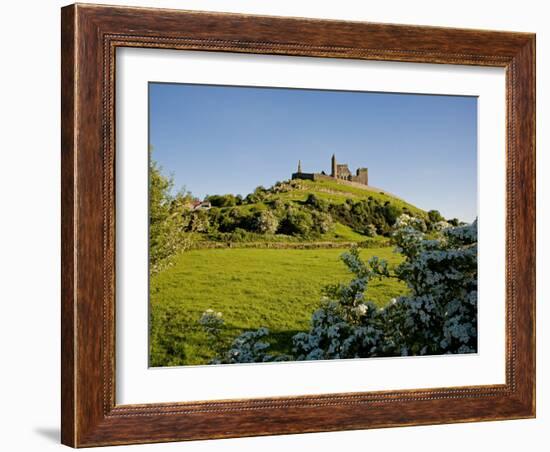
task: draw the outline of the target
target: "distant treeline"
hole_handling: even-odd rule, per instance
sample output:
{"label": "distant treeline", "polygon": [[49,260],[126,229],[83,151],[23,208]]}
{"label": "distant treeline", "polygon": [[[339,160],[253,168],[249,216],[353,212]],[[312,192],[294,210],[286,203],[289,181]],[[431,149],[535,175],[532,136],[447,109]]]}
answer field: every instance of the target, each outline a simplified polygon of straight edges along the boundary
{"label": "distant treeline", "polygon": [[[189,216],[188,231],[207,233],[215,241],[218,233],[232,233],[240,231],[263,234],[278,234],[311,240],[315,240],[333,229],[336,223],[342,224],[367,237],[378,235],[389,237],[398,217],[403,214],[413,215],[406,207],[398,207],[390,201],[381,201],[371,196],[365,199],[348,199],[343,203],[332,203],[312,193],[308,195],[305,201],[287,200],[269,196],[270,190],[259,187],[255,192],[244,199],[233,195],[220,195],[210,196],[205,199],[212,207],[207,210],[197,210],[185,213]],[[422,219],[428,232],[434,229],[436,224],[445,220],[437,210],[431,210]],[[458,220],[450,220],[451,224],[458,225]]]}

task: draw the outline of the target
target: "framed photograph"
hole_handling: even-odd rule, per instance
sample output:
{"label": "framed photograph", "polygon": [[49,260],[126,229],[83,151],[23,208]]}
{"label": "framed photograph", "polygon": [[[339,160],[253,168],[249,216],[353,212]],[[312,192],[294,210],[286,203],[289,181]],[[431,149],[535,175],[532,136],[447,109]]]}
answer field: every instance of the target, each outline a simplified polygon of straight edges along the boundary
{"label": "framed photograph", "polygon": [[77,4],[62,10],[62,443],[78,447],[525,418],[535,417],[535,38],[534,34]]}

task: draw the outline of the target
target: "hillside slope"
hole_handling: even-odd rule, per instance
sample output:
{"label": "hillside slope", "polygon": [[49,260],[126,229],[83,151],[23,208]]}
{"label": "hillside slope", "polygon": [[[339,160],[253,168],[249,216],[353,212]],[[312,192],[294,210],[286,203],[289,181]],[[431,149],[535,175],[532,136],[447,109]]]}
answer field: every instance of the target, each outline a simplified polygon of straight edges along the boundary
{"label": "hillside slope", "polygon": [[296,243],[315,242],[321,246],[330,246],[333,242],[362,243],[367,241],[378,245],[388,239],[396,219],[404,213],[429,222],[428,214],[415,206],[378,188],[325,180],[317,181],[301,180],[282,181],[269,188],[257,187],[254,192],[243,198],[231,194],[210,196],[205,200],[212,205],[201,212],[193,212],[191,224],[200,226],[193,229],[200,245],[209,242],[225,243],[230,242],[256,244],[269,242],[274,247],[291,246]]}
{"label": "hillside slope", "polygon": [[331,203],[338,204],[344,203],[347,199],[356,200],[365,200],[372,199],[384,204],[388,202],[400,209],[406,209],[415,216],[423,218],[427,218],[426,212],[392,194],[388,193],[381,189],[374,187],[366,186],[363,188],[356,185],[350,185],[337,181],[329,181],[323,180],[319,181],[299,180],[295,180],[289,183],[292,187],[288,192],[279,194],[274,194],[274,198],[288,199],[294,201],[305,201],[311,193]]}

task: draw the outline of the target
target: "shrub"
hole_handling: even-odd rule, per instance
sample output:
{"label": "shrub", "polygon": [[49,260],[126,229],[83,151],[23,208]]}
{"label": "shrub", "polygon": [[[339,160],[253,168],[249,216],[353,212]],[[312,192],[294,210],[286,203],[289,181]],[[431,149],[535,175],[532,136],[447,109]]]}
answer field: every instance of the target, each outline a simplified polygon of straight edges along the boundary
{"label": "shrub", "polygon": [[329,232],[334,229],[334,222],[330,214],[321,211],[321,212],[317,211],[313,211],[312,214],[313,225],[312,226],[312,232],[316,235],[324,234]]}
{"label": "shrub", "polygon": [[394,226],[397,230],[402,228],[409,227],[421,232],[427,232],[427,227],[426,223],[422,218],[418,218],[406,213],[403,213],[398,217]]}
{"label": "shrub", "polygon": [[430,222],[435,223],[440,221],[444,221],[445,219],[440,213],[438,210],[431,210],[429,211],[428,212],[428,217],[430,221]]}
{"label": "shrub", "polygon": [[377,231],[375,225],[371,224],[368,224],[365,228],[363,232],[367,237],[372,237],[376,236]]}
{"label": "shrub", "polygon": [[253,225],[253,229],[257,232],[264,234],[274,234],[277,230],[279,225],[279,221],[275,214],[270,210],[263,210],[256,213],[254,217]]}
{"label": "shrub", "polygon": [[211,309],[206,309],[208,310],[204,311],[199,320],[199,324],[202,326],[206,333],[213,337],[218,340],[221,333],[221,329],[223,328],[224,324],[223,316],[221,312],[216,312]]}
{"label": "shrub", "polygon": [[314,194],[310,193],[306,199],[305,204],[306,205],[317,211],[323,212],[327,212],[329,207],[329,203],[326,201],[320,198]]}
{"label": "shrub", "polygon": [[397,305],[406,317],[402,325],[407,328],[402,342],[407,354],[469,353],[477,351],[477,221],[470,225],[444,229],[442,238],[437,240],[425,240],[422,234],[405,229],[398,232],[397,241],[399,249],[406,257],[405,262],[396,268],[396,276],[407,282],[412,292],[410,296],[403,297]]}
{"label": "shrub", "polygon": [[373,306],[361,303],[356,308],[356,313],[358,317],[365,315],[364,321],[359,323],[351,323],[344,318],[343,313],[337,303],[331,302],[324,307],[316,311],[312,317],[310,331],[306,333],[297,333],[293,339],[297,360],[310,360],[356,358],[367,356],[377,356],[377,346],[382,341],[383,329],[380,324],[379,315]]}
{"label": "shrub", "polygon": [[308,236],[311,231],[313,224],[313,220],[312,216],[308,211],[292,207],[289,207],[279,225],[278,233],[293,235]]}
{"label": "shrub", "polygon": [[246,196],[244,202],[248,204],[253,204],[258,203],[264,201],[267,197],[269,193],[267,189],[266,188],[262,186],[258,186],[254,191],[254,192]]}
{"label": "shrub", "polygon": [[388,202],[384,207],[384,216],[387,222],[390,226],[394,225],[397,219],[401,214],[402,210],[394,205]]}
{"label": "shrub", "polygon": [[[209,213],[210,218],[220,232],[233,232],[237,229],[241,229],[250,231],[254,230],[254,219],[253,214],[234,206],[233,208],[223,209],[217,209],[213,212]],[[211,209],[212,212],[215,209]]]}
{"label": "shrub", "polygon": [[215,195],[207,196],[204,200],[210,202],[212,206],[217,207],[232,207],[237,205],[241,203],[243,199],[239,199],[235,196],[231,194],[224,195]]}
{"label": "shrub", "polygon": [[188,216],[189,218],[188,223],[187,230],[191,232],[208,232],[210,225],[209,215],[206,211],[202,210],[198,210],[189,213]]}
{"label": "shrub", "polygon": [[282,361],[287,360],[291,357],[284,355],[273,355],[269,354],[270,344],[264,340],[269,336],[269,330],[265,328],[261,328],[255,331],[249,331],[241,334],[234,340],[230,348],[217,359],[212,360],[212,364],[253,363],[275,361]]}
{"label": "shrub", "polygon": [[282,200],[277,198],[278,199],[276,199],[270,203],[274,211],[278,212],[282,212],[285,208],[285,204]]}
{"label": "shrub", "polygon": [[383,205],[380,201],[371,197],[367,200],[361,200],[355,201],[351,199],[347,199],[344,204],[332,204],[327,209],[334,220],[348,226],[357,232],[363,234],[368,233],[365,228],[369,225],[374,226],[374,231],[371,227],[371,232],[387,236],[391,234],[394,225],[398,218],[403,212],[401,209],[387,201]]}

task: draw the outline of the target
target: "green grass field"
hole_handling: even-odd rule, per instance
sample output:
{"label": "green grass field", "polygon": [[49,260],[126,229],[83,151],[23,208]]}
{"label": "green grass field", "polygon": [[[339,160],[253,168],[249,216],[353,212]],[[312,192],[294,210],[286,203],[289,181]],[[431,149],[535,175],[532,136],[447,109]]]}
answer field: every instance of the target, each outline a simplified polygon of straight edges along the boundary
{"label": "green grass field", "polygon": [[[150,353],[150,365],[155,366],[166,366],[192,364],[206,364],[215,356],[217,351],[231,343],[232,339],[243,331],[266,327],[271,331],[273,351],[283,353],[291,351],[291,337],[298,332],[308,330],[310,316],[319,305],[322,296],[321,289],[328,284],[350,281],[352,275],[340,260],[340,256],[346,249],[322,249],[306,250],[284,249],[202,249],[185,252],[176,257],[173,265],[152,277],[150,284]],[[373,282],[365,295],[380,306],[386,304],[390,299],[406,292],[406,287],[394,278]],[[207,309],[222,312],[225,325],[219,340],[213,341],[197,323],[202,314]],[[401,256],[393,252],[392,247],[361,249],[361,256],[366,259],[375,256],[386,259],[393,265],[401,262]]]}

